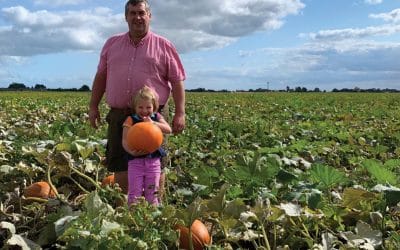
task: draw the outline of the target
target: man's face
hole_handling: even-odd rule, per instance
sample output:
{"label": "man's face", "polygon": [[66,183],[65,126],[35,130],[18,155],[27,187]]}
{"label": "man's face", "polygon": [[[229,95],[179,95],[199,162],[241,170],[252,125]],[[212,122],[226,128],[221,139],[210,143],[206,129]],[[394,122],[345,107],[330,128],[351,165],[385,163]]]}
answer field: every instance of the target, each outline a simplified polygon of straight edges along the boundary
{"label": "man's face", "polygon": [[140,3],[136,5],[135,6],[131,5],[128,6],[128,10],[125,17],[129,27],[130,34],[134,36],[135,37],[141,37],[145,35],[148,31],[151,18],[151,14],[148,10],[147,12],[144,3]]}

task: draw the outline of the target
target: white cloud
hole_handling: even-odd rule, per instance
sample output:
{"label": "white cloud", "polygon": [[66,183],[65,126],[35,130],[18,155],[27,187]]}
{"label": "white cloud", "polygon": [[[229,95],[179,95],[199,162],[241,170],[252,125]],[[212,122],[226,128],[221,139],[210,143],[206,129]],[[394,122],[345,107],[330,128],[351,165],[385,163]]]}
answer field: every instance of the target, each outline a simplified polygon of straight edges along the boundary
{"label": "white cloud", "polygon": [[[336,88],[352,88],[356,87],[371,88],[399,88],[400,70],[398,66],[398,59],[400,55],[400,43],[395,43],[360,40],[336,40],[332,39],[331,41],[323,40],[312,41],[298,47],[288,48],[269,48],[254,50],[244,50],[237,52],[242,64],[236,67],[212,69],[212,67],[208,68],[201,61],[192,65],[190,82],[201,83],[205,77],[210,81],[218,83],[214,88],[219,89],[227,88],[233,90],[237,89],[266,88],[269,81],[271,89],[283,89],[287,86],[293,87],[300,86],[309,89],[319,88],[329,90]],[[202,86],[194,84],[187,88],[196,88]]]}
{"label": "white cloud", "polygon": [[23,65],[27,60],[26,58],[17,56],[6,56],[2,55],[4,56],[0,56],[0,80],[1,80],[0,84],[4,85],[3,87],[9,86],[5,84],[8,84],[14,81],[18,81],[18,77],[15,77],[15,73],[14,73],[10,70],[9,65]]}
{"label": "white cloud", "polygon": [[56,6],[71,5],[76,5],[81,4],[86,2],[86,0],[35,0],[33,1],[35,5],[49,6],[53,6],[58,7]]}
{"label": "white cloud", "polygon": [[[237,0],[207,1],[164,0],[166,1],[154,1],[152,6],[153,18],[152,28],[157,32],[166,36],[172,40],[180,52],[187,52],[199,49],[212,49],[224,47],[238,38],[262,30],[271,30],[280,28],[283,24],[283,20],[286,16],[296,14],[305,6],[300,0],[251,0],[241,1]],[[124,19],[122,6],[119,14],[113,14],[111,9],[99,7],[95,9],[78,11],[68,11],[30,10],[22,6],[15,6],[1,9],[1,13],[7,25],[0,27],[0,51],[1,55],[26,56],[61,52],[71,50],[92,50],[99,49],[111,34],[127,31],[127,26]],[[51,5],[58,4],[62,1],[36,0],[34,4]],[[69,0],[62,3],[67,4],[76,4],[84,2],[84,0]]]}
{"label": "white cloud", "polygon": [[44,10],[39,11],[35,12],[30,12],[25,8],[21,6],[17,6],[15,7],[3,8],[2,11],[4,14],[5,18],[12,22],[15,26],[20,27],[28,27],[32,28],[35,27],[40,28],[60,25],[62,21],[61,17],[57,15]]}
{"label": "white cloud", "polygon": [[368,4],[374,5],[379,4],[380,4],[384,1],[382,0],[365,0],[364,2]]}
{"label": "white cloud", "polygon": [[122,14],[113,15],[111,10],[106,8],[99,8],[91,10],[78,11],[51,12],[46,10],[30,11],[24,7],[19,6],[4,8],[1,10],[4,18],[9,24],[0,28],[0,54],[11,56],[29,56],[41,54],[56,53],[71,50],[95,50],[100,48],[108,36],[117,32],[121,32],[126,30],[126,25]]}
{"label": "white cloud", "polygon": [[[283,24],[283,19],[289,15],[296,15],[305,5],[299,0],[294,0],[290,1],[284,0],[248,0],[244,1],[234,0],[226,0],[216,1],[212,0],[198,1],[174,0],[166,0],[152,2],[153,22],[155,30],[167,32],[172,26],[183,33],[195,31],[197,35],[202,36],[209,42],[203,45],[209,48],[218,47],[221,45],[220,39],[222,38],[226,41],[248,35],[261,30],[271,30],[280,28]],[[188,43],[192,43],[190,35],[185,37]],[[173,39],[179,49],[179,39]]]}
{"label": "white cloud", "polygon": [[400,55],[400,43],[383,43],[371,41],[334,41],[330,43],[310,43],[305,45],[296,52],[298,53],[288,52],[288,57],[285,63],[291,62],[294,64],[301,63],[305,64],[305,61],[299,61],[295,58],[316,58],[318,62],[313,62],[307,70],[342,70],[364,72],[366,73],[379,71],[384,72],[396,71],[400,74],[400,70],[397,64],[398,58]]}
{"label": "white cloud", "polygon": [[400,9],[395,9],[390,12],[386,13],[374,14],[370,14],[369,17],[377,19],[381,19],[387,22],[389,22],[400,23]]}
{"label": "white cloud", "polygon": [[[327,89],[349,87],[355,82],[364,88],[377,87],[382,84],[388,87],[399,88],[400,71],[398,65],[400,54],[400,43],[381,42],[382,36],[390,37],[400,33],[400,8],[386,13],[370,14],[370,18],[380,19],[388,23],[383,25],[360,28],[328,29],[300,35],[311,40],[307,44],[293,48],[268,48],[255,51],[241,50],[236,58],[241,61],[229,67],[209,65],[199,58],[184,65],[188,72],[188,88],[202,87],[205,79],[212,85],[208,88],[221,89],[243,89],[265,87],[267,82],[271,82],[271,88],[283,89],[287,86],[303,86],[309,89],[316,87]],[[261,31],[269,31],[282,28],[288,15],[297,15],[306,6],[299,0],[205,0],[201,1],[166,0],[152,2],[152,29],[172,40],[180,52],[186,52],[222,48],[242,37]],[[23,63],[26,58],[36,55],[84,50],[99,50],[107,38],[112,34],[128,31],[124,20],[122,4],[116,14],[112,9],[102,7],[77,11],[68,10],[58,11],[47,9],[37,10],[19,6],[0,9],[0,78],[9,82],[19,78],[19,72],[8,72],[7,67],[11,64]],[[35,7],[41,7],[59,5],[61,1],[35,0]],[[83,0],[62,1],[69,5],[87,2]],[[89,82],[81,79],[69,79],[73,82]],[[64,75],[55,81],[66,82]],[[56,80],[48,78],[42,81],[47,83]],[[377,4],[383,1],[368,1]],[[6,78],[7,73],[13,77]]]}
{"label": "white cloud", "polygon": [[352,28],[342,29],[322,30],[316,33],[310,33],[307,35],[302,33],[301,36],[308,36],[315,40],[336,40],[355,39],[367,37],[371,36],[384,35],[391,35],[400,32],[400,25],[384,25],[380,26],[372,26],[364,28]]}
{"label": "white cloud", "polygon": [[156,32],[167,37],[174,42],[175,46],[178,48],[180,53],[184,53],[189,52],[195,50],[201,50],[216,49],[224,47],[233,42],[237,40],[237,38],[234,38],[216,35],[209,34],[202,31],[186,29],[188,30],[167,29],[169,30],[160,29]]}
{"label": "white cloud", "polygon": [[[289,15],[298,13],[305,5],[298,0],[289,1],[283,0],[274,1],[268,0],[249,0],[245,1],[233,0],[228,0],[214,1],[210,0],[189,2],[184,0],[166,0],[153,2],[153,10],[157,26],[161,28],[176,27],[180,29],[184,29],[188,28],[201,31],[213,35],[232,37],[237,37],[250,34],[256,31],[263,30],[267,28],[278,28],[282,22],[283,18]],[[171,15],[171,13],[176,13],[176,15]]]}

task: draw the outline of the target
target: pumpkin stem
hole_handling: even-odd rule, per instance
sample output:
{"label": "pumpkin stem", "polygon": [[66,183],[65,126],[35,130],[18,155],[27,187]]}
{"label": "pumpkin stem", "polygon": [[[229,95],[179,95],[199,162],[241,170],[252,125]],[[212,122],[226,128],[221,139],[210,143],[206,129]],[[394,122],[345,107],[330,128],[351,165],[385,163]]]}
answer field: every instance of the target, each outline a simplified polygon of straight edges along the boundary
{"label": "pumpkin stem", "polygon": [[60,199],[59,194],[57,190],[53,184],[51,180],[51,169],[50,165],[47,169],[47,180],[51,190],[56,194],[54,195],[58,198],[56,199]]}
{"label": "pumpkin stem", "polygon": [[70,176],[69,175],[69,179],[73,181],[84,193],[88,194],[91,192],[88,191],[83,187],[74,179]]}
{"label": "pumpkin stem", "polygon": [[70,166],[71,169],[76,173],[83,178],[84,178],[93,184],[96,188],[96,189],[100,189],[101,188],[98,183],[88,176],[81,172],[77,169],[73,168],[75,167]]}
{"label": "pumpkin stem", "polygon": [[25,200],[30,200],[43,203],[47,203],[48,201],[48,199],[45,199],[37,197],[25,197]]}
{"label": "pumpkin stem", "polygon": [[263,222],[261,222],[261,227],[263,235],[265,245],[267,249],[267,250],[271,250],[271,249],[267,235],[266,230],[265,232],[265,228]]}
{"label": "pumpkin stem", "polygon": [[193,245],[193,240],[192,236],[193,238],[192,234],[191,225],[189,228],[189,234],[188,232],[189,238],[188,236],[189,240],[189,248],[190,250],[194,250]]}

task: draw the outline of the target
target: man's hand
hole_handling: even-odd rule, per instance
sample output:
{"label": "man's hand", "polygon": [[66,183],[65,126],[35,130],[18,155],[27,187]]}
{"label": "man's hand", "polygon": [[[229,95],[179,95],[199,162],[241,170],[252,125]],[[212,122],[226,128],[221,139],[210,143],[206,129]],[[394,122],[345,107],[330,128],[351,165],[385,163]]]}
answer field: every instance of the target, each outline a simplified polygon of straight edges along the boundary
{"label": "man's hand", "polygon": [[95,76],[93,83],[89,106],[89,119],[90,123],[93,128],[97,129],[101,122],[100,112],[99,111],[98,107],[104,93],[105,93],[106,83],[107,76],[106,73],[101,73],[97,72]]}
{"label": "man's hand", "polygon": [[175,105],[175,114],[173,118],[172,125],[172,131],[175,135],[176,134],[182,133],[185,127],[185,91],[183,81],[179,81],[172,84],[172,92],[173,98]]}
{"label": "man's hand", "polygon": [[101,120],[100,113],[97,107],[91,107],[89,110],[89,119],[90,123],[93,128],[97,129],[99,124],[101,123]]}
{"label": "man's hand", "polygon": [[175,135],[176,134],[182,133],[185,127],[185,114],[175,114],[173,118],[172,125],[172,131]]}

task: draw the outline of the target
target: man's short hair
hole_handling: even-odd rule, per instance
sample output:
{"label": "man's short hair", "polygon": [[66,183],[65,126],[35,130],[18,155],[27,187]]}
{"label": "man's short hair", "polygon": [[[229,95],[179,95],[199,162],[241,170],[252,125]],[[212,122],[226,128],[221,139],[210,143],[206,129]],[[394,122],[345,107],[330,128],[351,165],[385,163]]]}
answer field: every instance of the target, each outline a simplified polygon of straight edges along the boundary
{"label": "man's short hair", "polygon": [[133,5],[134,6],[140,3],[144,3],[145,4],[145,8],[149,13],[150,9],[150,6],[147,0],[128,0],[125,5],[125,17],[128,13],[128,9],[129,5]]}

